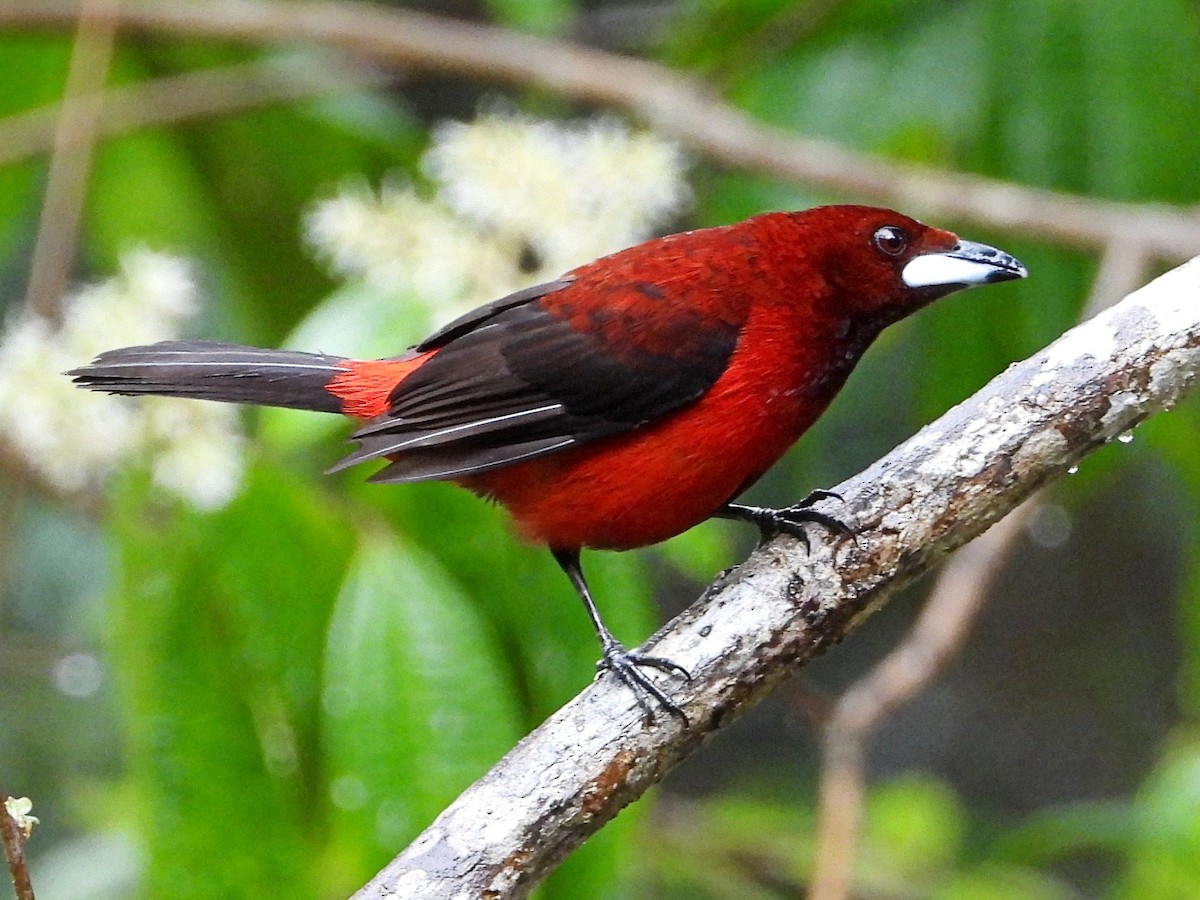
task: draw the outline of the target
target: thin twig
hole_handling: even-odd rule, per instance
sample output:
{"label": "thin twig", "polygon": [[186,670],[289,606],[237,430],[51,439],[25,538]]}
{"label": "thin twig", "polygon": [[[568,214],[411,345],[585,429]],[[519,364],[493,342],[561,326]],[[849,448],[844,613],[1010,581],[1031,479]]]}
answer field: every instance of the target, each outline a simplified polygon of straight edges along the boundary
{"label": "thin twig", "polygon": [[19,824],[8,811],[5,800],[9,800],[9,796],[0,785],[0,841],[3,845],[17,900],[36,900],[27,863],[24,853],[24,837]]}
{"label": "thin twig", "polygon": [[[835,142],[805,137],[765,125],[711,95],[703,83],[657,64],[558,41],[480,24],[363,3],[267,0],[189,4],[130,0],[119,12],[122,28],[194,37],[255,42],[317,42],[413,70],[466,76],[521,86],[535,86],[575,100],[624,110],[716,162],[797,182],[844,196],[854,196],[936,218],[999,228],[1080,248],[1101,249],[1121,238],[1144,248],[1149,258],[1175,262],[1200,253],[1200,213],[1191,208],[1097,200],[977,176],[900,163],[865,154]],[[74,20],[76,6],[72,0],[9,0],[0,10],[0,26],[62,26]]]}
{"label": "thin twig", "polygon": [[1031,499],[961,550],[946,564],[911,630],[902,641],[867,674],[839,696],[825,719],[822,736],[823,766],[818,799],[817,836],[809,900],[842,900],[850,895],[854,860],[859,842],[865,789],[865,743],[882,719],[933,681],[962,646],[989,594],[991,587],[1037,506]]}
{"label": "thin twig", "polygon": [[100,89],[107,76],[115,37],[115,11],[119,0],[83,0],[78,9],[78,22],[74,46],[69,64],[36,240],[33,252],[25,303],[27,310],[55,322],[61,314],[61,299],[66,291],[75,254],[77,233],[82,213],[100,108]]}
{"label": "thin twig", "polygon": [[[244,109],[306,99],[346,91],[386,85],[395,81],[393,76],[365,66],[348,66],[334,58],[321,59],[317,65],[290,57],[186,73],[109,89],[102,93],[97,136],[113,136],[148,127],[177,123],[207,116],[223,115]],[[57,105],[0,118],[0,165],[10,164],[41,154],[53,145],[56,124],[62,107]]]}

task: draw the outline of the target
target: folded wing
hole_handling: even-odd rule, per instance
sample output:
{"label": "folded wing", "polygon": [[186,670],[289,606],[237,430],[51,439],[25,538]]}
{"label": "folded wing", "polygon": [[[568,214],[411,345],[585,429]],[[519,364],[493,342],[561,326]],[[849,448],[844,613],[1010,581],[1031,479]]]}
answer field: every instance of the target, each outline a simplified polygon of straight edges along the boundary
{"label": "folded wing", "polygon": [[[635,429],[695,402],[724,372],[738,338],[737,324],[706,323],[686,310],[672,311],[661,292],[636,285],[589,290],[587,284],[567,279],[530,289],[483,307],[447,326],[415,349],[437,352],[392,391],[387,412],[353,433],[360,447],[338,463],[335,470],[366,460],[388,457],[390,464],[370,479],[377,482],[410,482],[458,478],[478,474]],[[664,321],[672,324],[667,341],[655,339]]]}

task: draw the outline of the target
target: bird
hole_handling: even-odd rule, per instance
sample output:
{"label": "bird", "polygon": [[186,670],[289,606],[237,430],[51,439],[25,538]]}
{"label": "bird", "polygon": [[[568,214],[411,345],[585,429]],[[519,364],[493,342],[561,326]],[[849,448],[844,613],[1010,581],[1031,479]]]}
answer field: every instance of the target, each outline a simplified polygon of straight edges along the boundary
{"label": "bird", "polygon": [[519,290],[458,317],[397,357],[368,360],[199,340],[177,340],[108,351],[67,374],[85,388],[123,395],[150,394],[338,413],[361,421],[351,436],[358,446],[329,471],[379,459],[388,463],[367,480],[382,483],[450,481],[506,508],[523,539],[548,547],[582,602],[601,647],[597,669],[609,671],[632,691],[650,719],[654,703],[687,721],[682,708],[643,671],[649,668],[690,679],[690,673],[672,660],[626,649],[604,624],[581,567],[581,549],[627,550],[661,542],[711,518],[739,519],[757,526],[763,539],[785,532],[806,542],[808,524],[853,533],[843,522],[810,507],[836,494],[824,490],[777,510],[736,501],[822,414],[867,348],[885,327],[955,290],[1027,277],[1027,269],[1010,254],[880,207],[837,205],[757,215],[741,222],[657,237],[575,268],[555,280]]}

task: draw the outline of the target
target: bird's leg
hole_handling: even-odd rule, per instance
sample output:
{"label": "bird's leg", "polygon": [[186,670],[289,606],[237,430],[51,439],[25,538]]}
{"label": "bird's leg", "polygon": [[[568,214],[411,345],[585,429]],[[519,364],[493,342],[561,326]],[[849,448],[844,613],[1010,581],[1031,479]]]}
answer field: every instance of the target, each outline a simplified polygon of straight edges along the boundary
{"label": "bird's leg", "polygon": [[732,503],[726,503],[714,513],[715,517],[745,521],[753,524],[760,530],[760,545],[782,533],[796,538],[802,542],[807,552],[810,548],[810,542],[804,526],[808,524],[818,525],[836,534],[855,540],[854,531],[844,523],[832,516],[811,509],[813,504],[826,499],[842,500],[841,496],[832,491],[815,490],[800,502],[787,507],[777,509]]}
{"label": "bird's leg", "polygon": [[583,603],[601,646],[602,655],[597,664],[597,669],[606,669],[632,690],[648,719],[653,720],[654,712],[651,699],[688,725],[687,715],[640,670],[642,666],[680,674],[687,680],[691,680],[691,675],[684,667],[666,658],[646,655],[629,651],[615,638],[603,622],[592,598],[581,567],[578,549],[552,549],[553,556],[570,580]]}

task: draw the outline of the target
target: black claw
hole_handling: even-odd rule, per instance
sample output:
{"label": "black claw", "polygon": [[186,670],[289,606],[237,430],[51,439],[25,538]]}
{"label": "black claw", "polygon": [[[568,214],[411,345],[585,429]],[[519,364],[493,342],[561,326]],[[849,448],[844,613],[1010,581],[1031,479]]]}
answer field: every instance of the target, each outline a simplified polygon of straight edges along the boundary
{"label": "black claw", "polygon": [[842,538],[848,538],[857,545],[857,539],[854,531],[842,521],[830,515],[796,505],[776,511],[775,523],[778,532],[785,533],[802,541],[807,552],[811,548],[805,525],[810,524],[820,526]]}
{"label": "black claw", "polygon": [[652,722],[655,718],[654,709],[648,698],[652,699],[669,713],[678,717],[685,726],[690,724],[688,718],[681,708],[675,703],[640,670],[642,666],[681,674],[687,680],[691,681],[691,675],[685,668],[666,658],[649,656],[628,652],[621,644],[615,643],[605,648],[604,654],[597,664],[597,669],[606,669],[632,690],[647,720]]}
{"label": "black claw", "polygon": [[843,537],[854,537],[854,531],[844,523],[832,516],[809,509],[790,507],[780,511],[780,522],[785,528],[789,526],[803,532],[802,526],[806,523],[816,524]]}
{"label": "black claw", "polygon": [[801,501],[791,508],[803,509],[807,508],[818,502],[828,499],[833,499],[843,503],[845,502],[843,497],[838,493],[830,490],[816,489]]}
{"label": "black claw", "polygon": [[805,524],[816,524],[844,538],[849,538],[857,544],[855,533],[849,526],[832,516],[810,509],[812,505],[822,500],[831,499],[844,500],[841,496],[831,491],[815,490],[799,503],[779,509],[729,504],[718,511],[718,515],[728,518],[736,518],[751,522],[760,530],[760,546],[782,533],[801,541],[808,553],[812,548]]}
{"label": "black claw", "polygon": [[688,682],[692,681],[692,676],[689,670],[674,661],[664,657],[648,656],[636,653],[628,653],[626,657],[637,666],[655,668],[661,671],[678,673]]}
{"label": "black claw", "polygon": [[775,524],[772,529],[761,531],[759,546],[766,543],[780,533],[785,533],[799,540],[803,546],[806,554],[811,554],[811,542],[806,530],[802,525],[790,525],[784,521]]}

